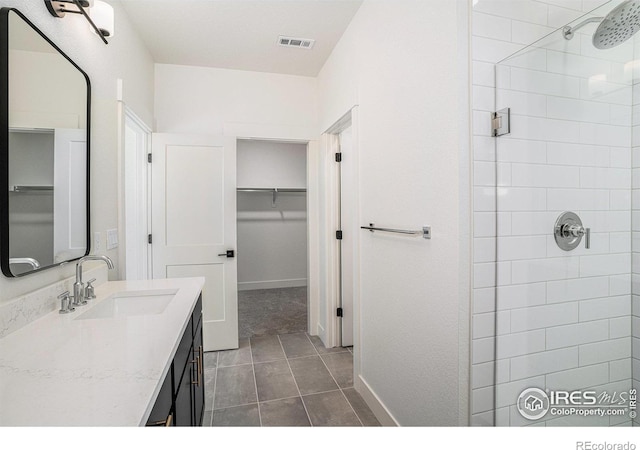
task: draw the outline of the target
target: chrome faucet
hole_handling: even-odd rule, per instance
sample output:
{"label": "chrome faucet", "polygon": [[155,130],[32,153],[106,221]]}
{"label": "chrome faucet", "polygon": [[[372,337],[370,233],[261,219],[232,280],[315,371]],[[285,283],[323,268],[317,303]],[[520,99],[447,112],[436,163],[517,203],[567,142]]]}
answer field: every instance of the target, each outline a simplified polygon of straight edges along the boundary
{"label": "chrome faucet", "polygon": [[41,266],[39,262],[36,259],[28,257],[22,257],[18,258],[10,258],[9,260],[9,264],[28,264],[32,266],[33,270],[39,269]]}
{"label": "chrome faucet", "polygon": [[73,306],[80,306],[88,304],[85,298],[85,291],[84,284],[82,278],[82,264],[86,261],[90,261],[95,260],[102,261],[106,263],[109,269],[114,269],[114,265],[112,261],[109,257],[105,256],[92,255],[88,255],[83,257],[79,259],[76,265],[76,280],[73,286],[74,290],[73,301]]}

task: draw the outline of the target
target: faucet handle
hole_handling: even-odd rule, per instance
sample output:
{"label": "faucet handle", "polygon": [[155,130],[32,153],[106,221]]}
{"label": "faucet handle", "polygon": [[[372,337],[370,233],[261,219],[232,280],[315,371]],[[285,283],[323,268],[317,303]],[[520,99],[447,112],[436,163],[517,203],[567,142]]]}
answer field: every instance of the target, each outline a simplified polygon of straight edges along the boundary
{"label": "faucet handle", "polygon": [[96,281],[96,278],[94,278],[88,281],[87,280],[87,284],[85,288],[85,293],[84,297],[86,300],[89,299],[95,299],[96,297],[92,283]]}
{"label": "faucet handle", "polygon": [[71,302],[70,293],[69,291],[65,291],[57,297],[57,298],[61,300],[61,309],[59,310],[59,314],[66,314],[75,311],[75,308],[71,306]]}

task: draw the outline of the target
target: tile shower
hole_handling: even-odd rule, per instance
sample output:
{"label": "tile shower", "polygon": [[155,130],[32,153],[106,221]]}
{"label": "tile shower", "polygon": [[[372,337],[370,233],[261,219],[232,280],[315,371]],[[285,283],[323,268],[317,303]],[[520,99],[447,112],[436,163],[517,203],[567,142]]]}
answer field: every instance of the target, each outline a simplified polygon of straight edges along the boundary
{"label": "tile shower", "polygon": [[[478,0],[473,10],[474,232],[474,284],[472,341],[472,424],[505,426],[544,425],[632,426],[630,417],[546,417],[534,421],[523,418],[514,407],[520,392],[529,387],[554,390],[626,391],[640,384],[640,305],[638,297],[640,206],[640,37],[603,52],[590,43],[594,25],[579,30],[572,40],[565,40],[558,29],[598,7],[590,16],[606,16],[621,1],[517,1]],[[562,211],[575,211],[592,231],[590,250],[583,243],[570,253],[560,249],[553,238],[553,225]],[[511,107],[511,134],[497,138],[491,137],[490,111]]]}

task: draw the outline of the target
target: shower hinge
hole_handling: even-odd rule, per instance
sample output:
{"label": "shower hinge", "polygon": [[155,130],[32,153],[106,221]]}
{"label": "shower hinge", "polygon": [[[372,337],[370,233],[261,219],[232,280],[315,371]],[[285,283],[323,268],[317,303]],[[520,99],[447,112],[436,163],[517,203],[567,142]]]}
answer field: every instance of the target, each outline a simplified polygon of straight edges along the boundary
{"label": "shower hinge", "polygon": [[491,116],[491,120],[492,136],[497,137],[505,135],[510,133],[510,108],[505,108],[495,112]]}

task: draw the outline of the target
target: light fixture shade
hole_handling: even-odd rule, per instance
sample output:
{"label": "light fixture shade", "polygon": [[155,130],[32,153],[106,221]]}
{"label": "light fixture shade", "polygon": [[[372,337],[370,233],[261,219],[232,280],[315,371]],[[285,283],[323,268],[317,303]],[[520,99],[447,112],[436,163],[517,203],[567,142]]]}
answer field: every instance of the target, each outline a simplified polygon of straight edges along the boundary
{"label": "light fixture shade", "polygon": [[[115,30],[114,10],[112,6],[105,2],[99,0],[95,0],[89,11],[89,14],[92,20],[105,37],[113,37]],[[90,29],[95,32],[93,28]]]}

